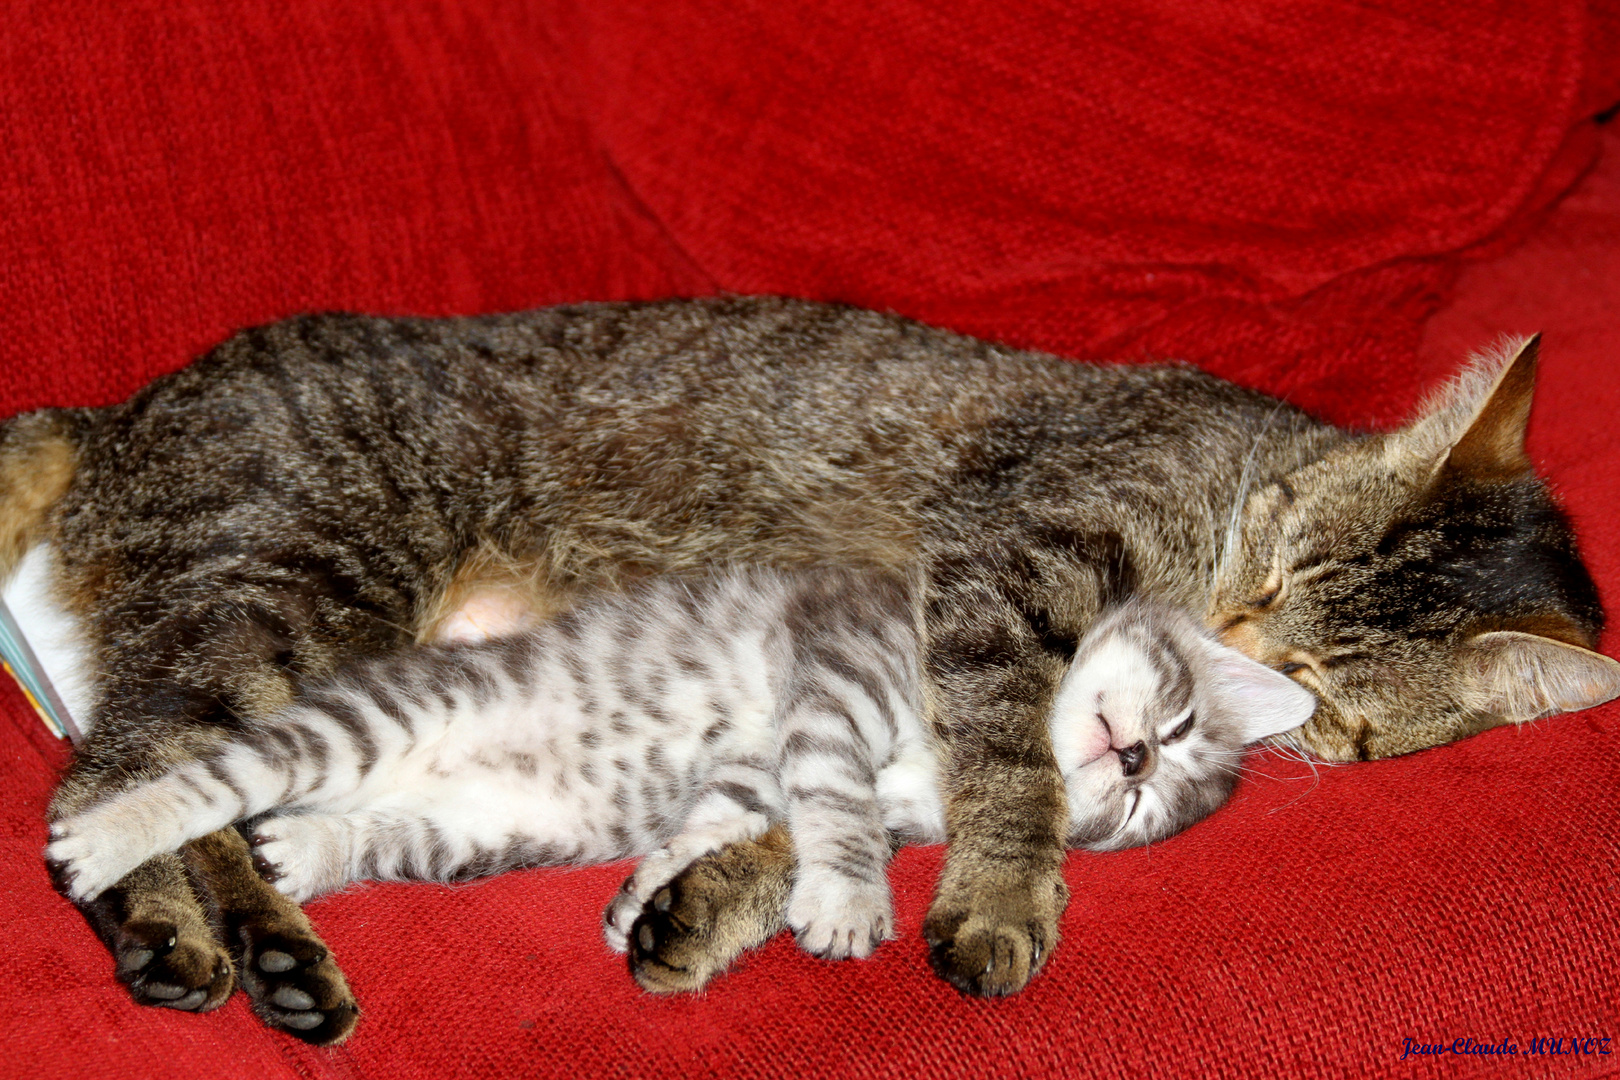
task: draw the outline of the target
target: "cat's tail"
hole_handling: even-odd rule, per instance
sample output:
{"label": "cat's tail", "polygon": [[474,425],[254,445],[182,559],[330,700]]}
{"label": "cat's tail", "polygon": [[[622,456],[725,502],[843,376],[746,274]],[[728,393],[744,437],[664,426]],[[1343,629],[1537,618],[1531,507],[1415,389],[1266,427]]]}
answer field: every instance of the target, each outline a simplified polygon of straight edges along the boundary
{"label": "cat's tail", "polygon": [[4,582],[39,534],[49,514],[69,488],[77,471],[82,435],[91,414],[90,410],[47,409],[18,415],[0,422],[0,582]]}

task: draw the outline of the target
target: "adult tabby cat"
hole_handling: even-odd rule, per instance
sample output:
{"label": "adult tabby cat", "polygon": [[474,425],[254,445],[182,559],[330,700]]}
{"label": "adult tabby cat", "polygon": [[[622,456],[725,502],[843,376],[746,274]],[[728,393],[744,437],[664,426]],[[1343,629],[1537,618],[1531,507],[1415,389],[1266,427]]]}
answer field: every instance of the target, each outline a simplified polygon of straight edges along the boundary
{"label": "adult tabby cat", "polygon": [[[623,952],[646,903],[694,859],[738,840],[755,840],[776,820],[789,825],[799,864],[782,917],[807,950],[831,959],[867,955],[890,934],[893,913],[885,874],[891,838],[932,844],[946,839],[934,741],[923,720],[917,613],[911,591],[881,572],[735,570],[696,580],[660,579],[585,602],[531,632],[474,645],[402,650],[303,685],[291,710],[245,725],[214,750],[57,822],[48,852],[76,900],[90,900],[147,859],[236,821],[276,811],[253,829],[256,859],[281,891],[302,902],[361,878],[456,880],[520,866],[612,860],[651,854],[606,912],[608,942]],[[1068,795],[1070,845],[1107,851],[1163,839],[1214,811],[1231,792],[1244,745],[1298,726],[1314,711],[1315,698],[1292,680],[1207,637],[1189,613],[1139,598],[1105,615],[1085,636],[1055,698],[1049,726]]]}
{"label": "adult tabby cat", "polygon": [[[1413,425],[1389,435],[1357,436],[1186,367],[1095,367],[996,346],[871,312],[770,297],[562,307],[511,316],[439,320],[312,316],[247,331],[117,407],[21,416],[0,431],[0,575],[28,553],[17,600],[52,615],[95,676],[78,703],[90,729],[52,804],[56,821],[174,762],[206,754],[243,721],[286,706],[296,680],[425,635],[469,586],[506,579],[542,609],[563,610],[578,590],[728,561],[784,565],[831,562],[894,569],[919,581],[929,719],[944,749],[949,850],[925,929],[936,971],[970,994],[1009,994],[1027,983],[1057,941],[1067,809],[1045,722],[1070,651],[1109,600],[1138,590],[1199,609],[1249,656],[1294,675],[1321,699],[1296,742],[1334,761],[1400,753],[1614,696],[1617,665],[1592,652],[1602,613],[1567,526],[1521,449],[1534,375],[1534,347],[1483,358]],[[233,965],[262,1014],[277,1023],[272,997],[290,985],[327,1016],[303,1036],[329,1043],[353,1027],[352,999],[302,914],[257,880],[241,837],[224,830],[148,862],[83,907],[137,999],[207,1009],[229,993]],[[693,864],[678,894],[697,904],[662,948],[700,950],[747,937],[749,898],[791,874],[785,837],[770,834]],[[220,944],[190,882],[219,910]]]}

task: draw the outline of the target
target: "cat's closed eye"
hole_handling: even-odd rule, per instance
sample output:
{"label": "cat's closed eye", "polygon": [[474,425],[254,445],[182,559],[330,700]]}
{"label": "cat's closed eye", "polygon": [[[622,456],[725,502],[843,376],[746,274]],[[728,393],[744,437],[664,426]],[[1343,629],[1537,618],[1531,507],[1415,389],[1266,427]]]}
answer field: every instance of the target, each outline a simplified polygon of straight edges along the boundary
{"label": "cat's closed eye", "polygon": [[1168,734],[1161,738],[1161,744],[1172,743],[1186,737],[1191,731],[1195,723],[1196,716],[1194,712],[1189,711],[1188,715],[1176,725]]}

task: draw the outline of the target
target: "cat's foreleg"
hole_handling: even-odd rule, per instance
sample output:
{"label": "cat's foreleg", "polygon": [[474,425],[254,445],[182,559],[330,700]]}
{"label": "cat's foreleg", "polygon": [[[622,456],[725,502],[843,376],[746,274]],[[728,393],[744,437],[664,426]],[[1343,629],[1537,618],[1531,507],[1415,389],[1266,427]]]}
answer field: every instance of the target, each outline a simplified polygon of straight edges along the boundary
{"label": "cat's foreleg", "polygon": [[963,562],[972,570],[932,584],[923,609],[927,610],[925,664],[935,696],[934,728],[944,751],[943,783],[949,841],[945,864],[924,928],[935,972],[965,993],[990,997],[1018,992],[1040,970],[1058,941],[1059,919],[1069,898],[1063,875],[1067,813],[1063,781],[1052,748],[1048,721],[1063,662],[1043,645],[1036,620],[1001,587],[995,558]]}

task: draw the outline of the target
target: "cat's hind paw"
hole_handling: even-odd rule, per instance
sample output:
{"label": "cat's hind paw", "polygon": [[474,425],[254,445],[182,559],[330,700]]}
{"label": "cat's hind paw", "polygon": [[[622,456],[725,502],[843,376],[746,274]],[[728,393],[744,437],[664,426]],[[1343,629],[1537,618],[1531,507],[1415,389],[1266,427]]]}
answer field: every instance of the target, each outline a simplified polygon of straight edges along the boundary
{"label": "cat's hind paw", "polygon": [[240,975],[244,990],[250,995],[254,1009],[264,1021],[310,1043],[327,1047],[347,1038],[359,1019],[359,1009],[339,968],[330,958],[324,945],[316,938],[290,926],[277,931],[256,925],[243,928],[244,947]]}
{"label": "cat's hind paw", "polygon": [[153,853],[133,843],[134,837],[124,835],[116,819],[108,820],[107,815],[93,812],[69,816],[51,825],[51,840],[44,851],[45,862],[58,892],[79,903],[93,899],[115,884]]}
{"label": "cat's hind paw", "polygon": [[628,964],[632,977],[646,991],[663,994],[696,991],[728,967],[745,951],[761,945],[782,929],[792,875],[791,839],[780,825],[754,840],[742,841],[694,860],[653,894],[632,924],[628,936]]}
{"label": "cat's hind paw", "polygon": [[119,926],[111,943],[118,980],[125,985],[134,1000],[141,1004],[193,1012],[206,1012],[223,1005],[236,985],[231,959],[219,942],[200,927],[190,927],[159,919],[129,921]]}
{"label": "cat's hind paw", "polygon": [[254,866],[261,876],[281,893],[301,903],[342,887],[350,882],[335,847],[337,843],[325,815],[309,814],[285,814],[264,819],[255,825],[249,838]]}

